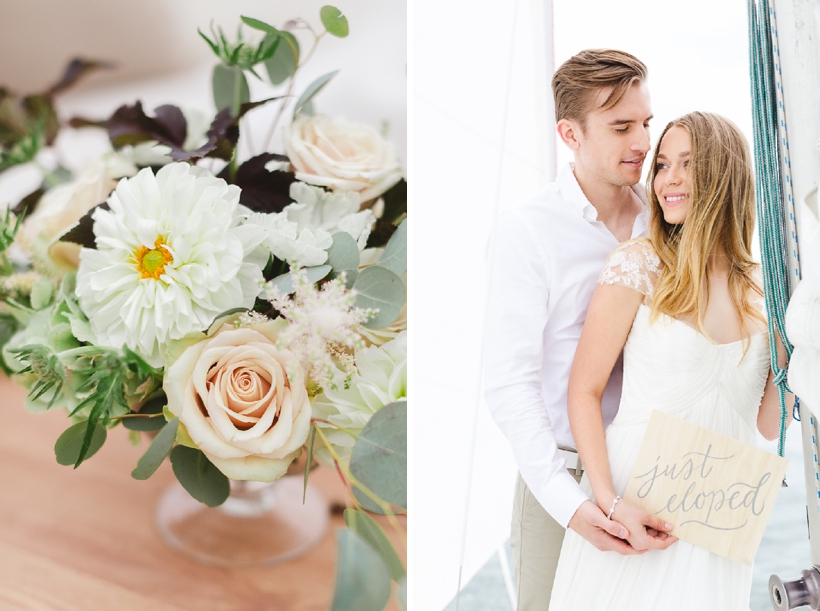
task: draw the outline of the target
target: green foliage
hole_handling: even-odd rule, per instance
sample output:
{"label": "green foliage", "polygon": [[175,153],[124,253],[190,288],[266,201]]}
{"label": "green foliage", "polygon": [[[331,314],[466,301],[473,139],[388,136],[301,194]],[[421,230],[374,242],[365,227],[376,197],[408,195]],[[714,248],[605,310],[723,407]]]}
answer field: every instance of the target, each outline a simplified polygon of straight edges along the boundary
{"label": "green foliage", "polygon": [[[405,509],[407,505],[407,401],[398,401],[382,408],[376,412],[361,432],[354,447],[350,462],[350,471],[362,484],[386,502]],[[366,509],[378,513],[382,513],[381,509],[371,500],[359,490],[353,490],[356,497]]]}
{"label": "green foliage", "polygon": [[174,418],[164,426],[156,436],[145,453],[140,459],[136,467],[132,472],[132,477],[139,480],[144,480],[149,478],[159,467],[171,451],[175,440],[179,424],[179,418]]}
{"label": "green foliage", "polygon": [[[37,379],[29,394],[29,399],[34,402],[47,392],[54,391],[49,407],[54,403],[64,385],[83,399],[77,404],[70,415],[75,416],[84,411],[89,411],[86,420],[80,423],[85,429],[79,450],[76,455],[75,469],[88,457],[98,428],[107,426],[114,411],[129,408],[125,393],[128,388],[141,386],[151,378],[158,378],[161,374],[128,348],[123,348],[122,352],[109,348],[88,346],[71,350],[73,361],[47,347],[37,343],[17,350],[18,360],[29,365],[17,373],[32,373]],[[85,381],[74,390],[67,383],[69,377]]]}
{"label": "green foliage", "polygon": [[212,82],[213,100],[218,111],[229,107],[232,116],[236,116],[242,104],[250,101],[250,92],[246,78],[242,69],[236,66],[231,66],[223,64],[217,64],[213,71]]}
{"label": "green foliage", "polygon": [[361,537],[351,530],[337,530],[338,549],[336,581],[331,609],[335,611],[382,611],[389,600],[391,591],[389,571],[379,555]]}
{"label": "green foliage", "polygon": [[344,512],[344,518],[348,527],[355,532],[371,546],[381,557],[390,572],[392,580],[398,581],[407,574],[393,546],[385,534],[381,526],[369,515],[365,511],[348,508]]}
{"label": "green foliage", "polygon": [[402,608],[405,611],[407,611],[407,580],[406,576],[399,580],[398,585],[399,585],[398,598]]}
{"label": "green foliage", "polygon": [[332,278],[338,277],[343,272],[347,272],[348,277],[353,272],[357,271],[360,259],[360,253],[355,239],[348,232],[340,231],[332,235],[333,243],[327,250],[328,256],[326,263],[332,267]]}
{"label": "green foliage", "polygon": [[31,162],[36,158],[37,154],[44,145],[45,140],[42,125],[38,124],[30,125],[27,132],[5,150],[0,150],[0,172],[15,166]]}
{"label": "green foliage", "polygon": [[[137,417],[130,418],[126,417],[121,419],[123,426],[127,429],[134,431],[153,431],[162,429],[166,424],[166,420],[158,416],[153,418]],[[140,416],[156,414],[163,414],[163,409],[167,402],[167,396],[163,395],[150,400],[143,405],[138,413]]]}
{"label": "green foliage", "polygon": [[215,507],[225,502],[229,495],[230,487],[228,478],[198,449],[178,445],[171,450],[170,458],[173,470],[180,483],[192,497],[210,507]]}
{"label": "green foliage", "polygon": [[317,94],[323,89],[338,72],[337,70],[321,76],[314,80],[305,90],[295,104],[293,115],[295,118],[313,98]]}
{"label": "green foliage", "polygon": [[[247,70],[259,78],[254,69],[256,65],[269,59],[274,53],[279,43],[277,39],[271,40],[266,37],[257,46],[243,39],[241,28],[238,30],[236,42],[229,42],[221,28],[215,28],[211,27],[212,40],[198,30],[199,34],[225,66],[238,68],[242,70]],[[247,17],[242,17],[244,23],[256,27],[250,23],[257,24],[263,23]]]}
{"label": "green foliage", "polygon": [[282,83],[294,75],[299,66],[300,50],[298,40],[289,32],[281,31],[276,34],[268,34],[268,37],[278,40],[278,45],[273,54],[269,59],[265,61],[265,66],[271,83],[277,85]]}
{"label": "green foliage", "polygon": [[[331,272],[331,266],[326,264],[322,265],[302,268],[309,282],[314,283],[325,278]],[[293,276],[292,272],[275,277],[271,282],[272,286],[276,287],[284,294],[290,294],[294,292]]]}
{"label": "green foliage", "polygon": [[41,278],[35,282],[31,289],[30,300],[32,309],[37,310],[42,310],[51,304],[54,290],[54,287],[51,281],[45,278]]}
{"label": "green foliage", "polygon": [[407,264],[407,222],[405,218],[391,237],[383,253],[378,262],[379,266],[389,269],[398,275],[402,275],[406,272]]}
{"label": "green foliage", "polygon": [[[80,422],[72,426],[59,436],[55,444],[55,454],[58,463],[65,466],[75,464],[75,469],[80,460],[80,456],[83,451],[88,426],[86,422]],[[101,448],[107,437],[106,429],[102,427],[97,427],[93,430],[90,442],[85,449],[83,460],[91,457]]]}
{"label": "green foliage", "polygon": [[313,450],[316,432],[315,427],[312,426],[309,438],[304,477],[303,496],[303,505],[305,502],[307,485],[313,457]]}
{"label": "green foliage", "polygon": [[383,328],[389,326],[398,318],[406,299],[406,291],[401,279],[394,272],[374,264],[364,269],[359,273],[353,286],[356,293],[356,306],[363,309],[374,308],[379,310],[376,316],[368,321],[365,326],[369,328]]}
{"label": "green foliage", "polygon": [[339,38],[343,38],[347,36],[349,32],[348,21],[338,8],[328,5],[321,7],[320,14],[322,22],[328,33]]}
{"label": "green foliage", "polygon": [[23,215],[15,216],[8,207],[4,216],[0,221],[0,252],[5,251],[14,241],[23,220]]}

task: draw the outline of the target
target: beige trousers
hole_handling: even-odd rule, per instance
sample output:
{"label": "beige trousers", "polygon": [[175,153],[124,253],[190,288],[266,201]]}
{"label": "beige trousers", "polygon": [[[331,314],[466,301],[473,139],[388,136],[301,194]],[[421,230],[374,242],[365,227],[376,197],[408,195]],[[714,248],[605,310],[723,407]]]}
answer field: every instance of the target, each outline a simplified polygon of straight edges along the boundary
{"label": "beige trousers", "polygon": [[[565,532],[564,528],[551,517],[534,497],[519,474],[516,483],[510,541],[513,552],[514,575],[517,594],[517,611],[548,611],[558,560]],[[573,468],[568,471],[579,481],[581,476],[576,474]]]}

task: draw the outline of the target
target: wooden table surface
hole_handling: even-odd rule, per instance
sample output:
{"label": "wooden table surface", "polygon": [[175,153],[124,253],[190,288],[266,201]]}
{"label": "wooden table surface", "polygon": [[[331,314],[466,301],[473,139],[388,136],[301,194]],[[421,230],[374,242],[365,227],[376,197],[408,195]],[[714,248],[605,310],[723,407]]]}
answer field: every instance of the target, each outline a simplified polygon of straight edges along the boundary
{"label": "wooden table surface", "polygon": [[[330,526],[322,542],[307,555],[289,563],[267,567],[231,569],[202,565],[170,549],[159,536],[154,525],[154,510],[161,492],[175,480],[168,461],[148,481],[135,481],[129,474],[148,445],[147,440],[135,447],[129,443],[127,431],[120,426],[110,432],[105,447],[77,470],[59,465],[54,458],[53,443],[69,424],[64,411],[35,415],[22,409],[25,392],[0,375],[0,604],[1,611],[323,611],[329,609],[334,579],[336,552],[335,531],[345,525],[340,515],[332,516]],[[319,468],[311,474],[311,482],[319,486],[330,500],[341,500],[345,494],[334,472]],[[403,543],[391,536],[400,554],[404,551]],[[393,599],[389,610],[398,609]]]}

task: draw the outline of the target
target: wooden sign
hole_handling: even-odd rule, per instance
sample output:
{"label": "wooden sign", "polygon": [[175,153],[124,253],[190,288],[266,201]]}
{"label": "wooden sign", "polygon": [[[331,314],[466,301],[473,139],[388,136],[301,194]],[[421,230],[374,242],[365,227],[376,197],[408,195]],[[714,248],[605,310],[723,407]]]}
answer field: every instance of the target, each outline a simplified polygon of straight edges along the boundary
{"label": "wooden sign", "polygon": [[683,540],[746,565],[752,564],[788,464],[788,460],[661,412],[654,410],[623,497],[627,501],[673,524],[673,534]]}

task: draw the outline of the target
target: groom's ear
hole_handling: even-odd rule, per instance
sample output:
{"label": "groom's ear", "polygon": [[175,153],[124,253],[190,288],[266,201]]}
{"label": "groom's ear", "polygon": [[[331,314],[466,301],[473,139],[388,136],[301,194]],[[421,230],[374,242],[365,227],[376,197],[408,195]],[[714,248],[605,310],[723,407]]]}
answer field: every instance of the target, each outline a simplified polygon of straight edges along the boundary
{"label": "groom's ear", "polygon": [[580,125],[576,122],[565,118],[558,121],[556,127],[559,138],[564,142],[564,144],[572,150],[577,150],[580,146],[580,142],[578,137],[583,135]]}

